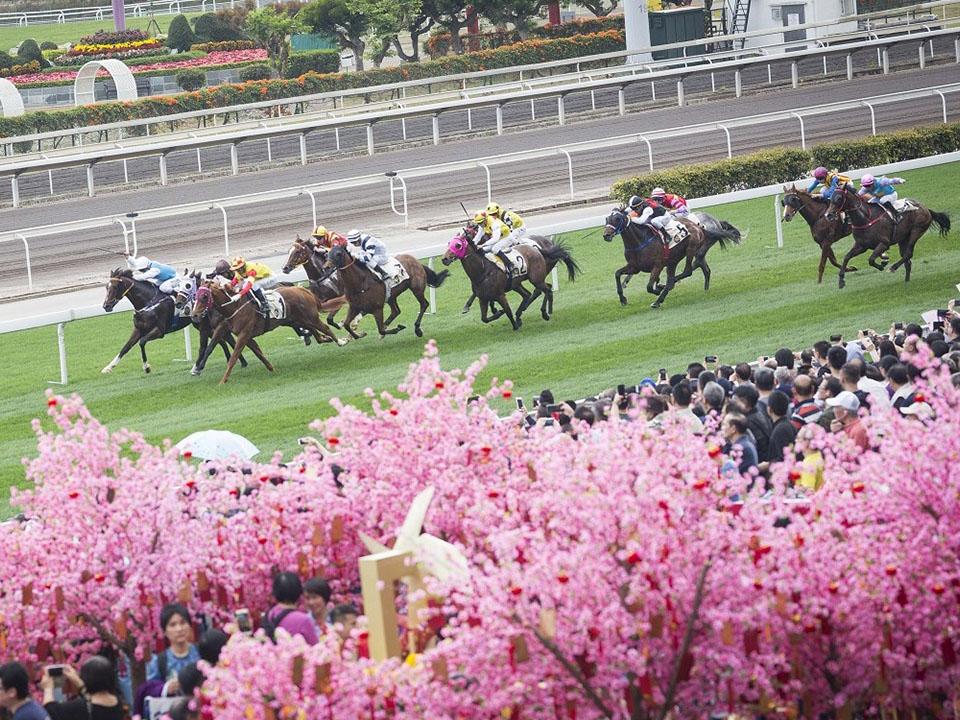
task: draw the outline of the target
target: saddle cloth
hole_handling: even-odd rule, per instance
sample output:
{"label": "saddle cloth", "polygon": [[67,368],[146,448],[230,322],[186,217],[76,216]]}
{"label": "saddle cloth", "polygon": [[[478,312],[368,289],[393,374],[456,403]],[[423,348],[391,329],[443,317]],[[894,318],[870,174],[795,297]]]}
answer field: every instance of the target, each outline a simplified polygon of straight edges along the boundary
{"label": "saddle cloth", "polygon": [[898,213],[904,213],[918,209],[918,203],[912,199],[906,198],[900,198],[893,204]]}
{"label": "saddle cloth", "polygon": [[[689,232],[686,226],[674,219],[669,222],[667,228],[667,233],[669,240],[669,245],[668,249],[672,248],[679,244],[689,236]],[[673,233],[677,235],[674,237]]]}
{"label": "saddle cloth", "polygon": [[398,285],[409,278],[407,271],[399,260],[391,256],[385,264],[381,265],[381,269],[389,276],[389,289],[393,289]]}
{"label": "saddle cloth", "polygon": [[268,310],[268,315],[270,319],[279,320],[285,319],[286,315],[286,310],[285,303],[282,296],[279,292],[267,290],[264,294],[267,300]]}
{"label": "saddle cloth", "polygon": [[[527,264],[524,256],[514,249],[510,249],[505,252],[513,266],[513,273],[515,278],[525,277],[527,273]],[[504,264],[498,256],[492,253],[487,255],[500,269],[506,272]],[[535,243],[530,243],[537,247]]]}

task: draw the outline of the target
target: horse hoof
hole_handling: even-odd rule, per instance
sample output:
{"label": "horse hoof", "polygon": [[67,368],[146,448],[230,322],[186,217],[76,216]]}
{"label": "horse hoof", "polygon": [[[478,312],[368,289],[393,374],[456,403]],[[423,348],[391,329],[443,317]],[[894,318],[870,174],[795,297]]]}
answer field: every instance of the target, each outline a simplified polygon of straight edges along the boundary
{"label": "horse hoof", "polygon": [[151,367],[148,362],[143,364],[143,369],[145,373],[149,374],[151,371]]}
{"label": "horse hoof", "polygon": [[201,372],[200,370],[195,367],[194,367],[190,370],[190,374],[193,376],[200,376]]}
{"label": "horse hoof", "polygon": [[345,345],[349,342],[349,338],[341,338],[336,341],[338,346],[342,346],[341,347]]}
{"label": "horse hoof", "polygon": [[660,308],[660,303],[657,301],[655,301],[655,302],[651,304],[651,308],[656,309]]}
{"label": "horse hoof", "polygon": [[359,339],[365,337],[366,337],[367,333],[365,332],[358,332],[355,339]]}
{"label": "horse hoof", "polygon": [[415,326],[415,333],[418,338],[423,336],[423,334],[422,330],[419,326]]}
{"label": "horse hoof", "polygon": [[102,374],[107,374],[112,373],[113,369],[113,367],[109,365],[104,367],[101,371]]}
{"label": "horse hoof", "polygon": [[544,312],[542,313],[542,317],[544,321],[548,321],[550,320],[550,316],[548,313]]}
{"label": "horse hoof", "polygon": [[627,304],[627,300],[625,297],[621,297],[619,298],[621,306],[626,306]]}
{"label": "horse hoof", "polygon": [[405,326],[403,325],[398,325],[395,330],[395,332],[399,332],[405,329]]}
{"label": "horse hoof", "polygon": [[470,310],[470,307],[468,306],[464,306],[461,311],[461,314],[468,314]]}

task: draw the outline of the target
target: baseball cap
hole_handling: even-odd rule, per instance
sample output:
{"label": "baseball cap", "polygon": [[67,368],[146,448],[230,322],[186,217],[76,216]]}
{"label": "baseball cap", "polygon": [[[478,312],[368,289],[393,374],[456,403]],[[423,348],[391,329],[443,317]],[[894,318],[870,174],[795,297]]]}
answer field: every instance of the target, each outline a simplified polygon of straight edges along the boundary
{"label": "baseball cap", "polygon": [[841,391],[836,397],[827,399],[825,404],[831,407],[840,407],[850,412],[857,412],[860,407],[860,402],[856,395],[849,391]]}
{"label": "baseball cap", "polygon": [[931,406],[925,402],[915,402],[908,406],[901,407],[900,412],[904,415],[916,416],[922,419],[934,419],[934,412]]}

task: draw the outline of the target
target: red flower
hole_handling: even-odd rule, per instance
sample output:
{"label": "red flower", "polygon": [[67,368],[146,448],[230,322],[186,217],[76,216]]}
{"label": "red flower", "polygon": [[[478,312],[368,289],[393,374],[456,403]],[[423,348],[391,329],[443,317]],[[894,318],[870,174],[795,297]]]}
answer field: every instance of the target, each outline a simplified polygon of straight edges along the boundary
{"label": "red flower", "polygon": [[854,482],[851,487],[852,491],[856,493],[864,492],[865,486],[863,482]]}
{"label": "red flower", "polygon": [[498,498],[501,494],[497,491],[493,490],[487,492],[487,497],[493,499]]}
{"label": "red flower", "polygon": [[389,410],[389,414],[392,416],[397,416],[398,414],[398,410],[394,408],[392,408]]}
{"label": "red flower", "polygon": [[435,388],[438,389],[443,389],[444,387],[444,383],[441,381],[439,381],[435,383]]}
{"label": "red flower", "polygon": [[68,495],[70,499],[75,499],[79,496],[79,492],[77,491],[70,491]]}
{"label": "red flower", "polygon": [[888,565],[885,569],[885,574],[892,577],[897,574],[897,567],[893,565]]}
{"label": "red flower", "polygon": [[268,540],[266,537],[258,537],[258,543],[262,545],[266,544]]}
{"label": "red flower", "polygon": [[333,437],[329,437],[327,441],[329,445],[336,445],[340,442],[338,437],[332,436]]}
{"label": "red flower", "polygon": [[834,581],[828,585],[828,589],[831,594],[835,594],[838,593],[840,586],[838,582]]}
{"label": "red flower", "polygon": [[512,392],[509,390],[505,390],[502,394],[503,398],[508,399],[512,397]]}
{"label": "red flower", "polygon": [[561,571],[557,576],[557,580],[562,584],[565,584],[569,582],[570,578],[565,572]]}
{"label": "red flower", "polygon": [[522,593],[522,589],[520,587],[514,586],[512,587],[511,587],[510,591],[513,596],[518,596]]}
{"label": "red flower", "polygon": [[47,402],[47,405],[51,407],[57,405],[58,401],[54,398],[50,398]]}
{"label": "red flower", "polygon": [[936,595],[940,595],[944,593],[945,589],[943,585],[937,582],[932,588],[932,590]]}
{"label": "red flower", "polygon": [[182,457],[187,458],[189,458],[188,459],[192,457],[192,451],[187,450],[182,453]]}
{"label": "red flower", "polygon": [[626,558],[626,561],[631,564],[639,564],[642,558],[638,552],[634,551]]}

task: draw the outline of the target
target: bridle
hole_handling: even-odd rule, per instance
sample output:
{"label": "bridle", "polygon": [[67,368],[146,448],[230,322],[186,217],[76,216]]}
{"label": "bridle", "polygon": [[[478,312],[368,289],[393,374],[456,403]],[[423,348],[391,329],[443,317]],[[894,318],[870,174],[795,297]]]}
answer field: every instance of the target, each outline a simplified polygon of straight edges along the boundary
{"label": "bridle", "polygon": [[133,289],[135,282],[132,278],[128,278],[123,276],[117,276],[109,278],[108,284],[112,285],[115,283],[119,283],[123,284],[122,281],[129,280],[130,284],[126,288],[123,293],[116,297],[116,302],[118,303]]}
{"label": "bridle", "polygon": [[[610,228],[614,231],[612,235],[619,235],[623,236],[629,222],[627,215],[624,210],[617,210],[609,217],[620,217],[617,226],[607,221],[604,226]],[[653,233],[650,233],[650,236],[636,247],[631,248],[627,247],[623,248],[625,253],[636,252],[640,252],[653,242],[653,238],[657,236]]]}

